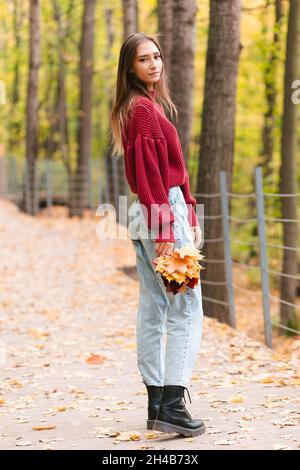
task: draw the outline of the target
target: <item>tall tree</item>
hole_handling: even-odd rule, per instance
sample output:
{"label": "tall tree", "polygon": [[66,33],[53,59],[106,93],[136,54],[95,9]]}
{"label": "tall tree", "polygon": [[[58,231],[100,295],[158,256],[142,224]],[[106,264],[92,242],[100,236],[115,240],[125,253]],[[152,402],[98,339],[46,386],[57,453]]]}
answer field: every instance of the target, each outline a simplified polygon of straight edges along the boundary
{"label": "tall tree", "polygon": [[123,0],[123,25],[124,37],[125,39],[128,35],[138,31],[138,5],[137,0]]}
{"label": "tall tree", "polygon": [[[112,158],[112,143],[110,140],[107,151],[104,155],[105,181],[107,190],[106,193],[107,198],[106,203],[117,204],[117,201],[115,197],[116,193],[116,177],[118,178],[121,171],[120,165],[121,167],[122,163],[120,160],[114,162]],[[113,15],[113,11],[109,3],[110,2],[105,2],[105,18],[107,41],[107,45],[105,54],[105,58],[108,62],[111,58],[114,40]],[[108,96],[108,108],[110,113],[112,107],[112,100],[113,100],[111,88],[110,87],[107,94]],[[131,16],[127,11],[128,18],[126,18],[126,21],[130,26],[131,22]],[[123,3],[123,24],[125,21],[124,1]],[[129,6],[130,14],[133,10],[133,15],[135,12],[135,10],[131,8],[130,9],[131,5]],[[107,78],[106,83],[110,82],[109,81],[107,76]],[[118,207],[116,207],[117,212],[118,214]]]}
{"label": "tall tree", "polygon": [[[280,177],[280,193],[285,194],[295,194],[297,185],[296,176],[297,129],[298,107],[292,100],[292,85],[295,80],[299,79],[300,61],[300,0],[291,0],[289,3],[289,11],[288,28],[286,50],[286,58],[284,84],[284,105],[282,127],[281,160]],[[294,303],[296,294],[297,255],[295,256],[298,235],[297,222],[283,222],[283,244],[291,249],[284,249],[283,256],[282,272],[286,275],[281,277],[281,292],[280,297],[285,302]],[[280,313],[281,323],[286,326],[293,328],[297,327],[295,307],[285,303],[281,303],[280,308]],[[297,220],[297,212],[296,197],[282,197],[282,219]]]}
{"label": "tall tree", "polygon": [[195,0],[173,0],[173,29],[170,77],[172,98],[178,109],[178,121],[173,125],[176,125],[182,147],[185,160],[188,161],[193,111],[194,70],[195,50],[195,21],[197,9]]}
{"label": "tall tree", "polygon": [[92,88],[93,66],[94,34],[95,8],[96,0],[85,0],[82,21],[82,31],[80,49],[80,68],[79,72],[80,80],[80,91],[79,118],[77,138],[78,146],[76,174],[71,189],[72,195],[70,207],[70,216],[74,215],[83,216],[83,212],[88,203],[89,173],[89,167],[91,156],[92,123],[91,119],[92,103]]}
{"label": "tall tree", "polygon": [[[200,158],[197,185],[197,192],[211,194],[220,192],[219,181],[219,172],[222,170],[227,172],[227,190],[231,192],[234,148],[236,100],[237,79],[240,49],[240,27],[241,5],[240,0],[210,0],[210,18],[206,64],[205,87],[202,120],[202,129],[200,145]],[[204,283],[203,289],[204,297],[209,297],[217,301],[208,301],[204,298],[204,310],[207,315],[229,323],[229,309],[225,304],[228,300],[226,289],[216,283],[225,281],[225,264],[220,264],[213,260],[224,259],[224,252],[223,241],[212,244],[208,242],[205,246],[205,256],[209,260],[205,279],[210,283]],[[220,238],[222,233],[222,223],[219,217],[221,210],[220,197],[203,198],[199,197],[198,202],[204,204],[205,214],[204,240]],[[215,218],[205,219],[205,217],[217,216]]]}
{"label": "tall tree", "polygon": [[[106,192],[107,200],[105,201],[116,206],[117,222],[119,219],[119,204],[118,196],[128,194],[128,190],[126,182],[125,169],[123,158],[112,158],[112,143],[110,139],[108,147],[104,155]],[[104,9],[107,40],[107,44],[105,54],[105,59],[107,62],[111,61],[114,54],[113,49],[115,37],[115,32],[113,22],[113,10],[109,1],[106,1]],[[135,31],[136,19],[136,2],[123,1],[123,30],[134,32]],[[110,70],[105,72],[106,78],[106,94],[108,98],[108,107],[109,113],[111,113],[113,102],[113,90],[110,84],[111,83]]]}
{"label": "tall tree", "polygon": [[282,0],[276,0],[274,4],[267,0],[267,6],[273,6],[274,10],[274,22],[273,41],[272,41],[269,53],[269,57],[267,57],[264,73],[265,94],[267,106],[264,116],[264,122],[262,134],[262,156],[263,172],[265,177],[269,177],[272,173],[272,168],[274,141],[275,113],[277,90],[276,84],[278,64],[278,55],[280,50],[281,26],[283,13],[282,10]]}
{"label": "tall tree", "polygon": [[58,58],[57,81],[56,93],[55,114],[55,126],[59,133],[59,138],[61,154],[64,163],[69,177],[71,177],[71,169],[69,149],[69,138],[67,113],[66,94],[66,71],[64,55],[65,40],[69,33],[71,18],[71,12],[74,6],[74,0],[70,0],[67,11],[66,18],[63,18],[61,9],[58,0],[52,0],[55,20],[57,25],[58,49]]}
{"label": "tall tree", "polygon": [[19,0],[12,0],[13,27],[14,47],[15,54],[12,55],[13,65],[13,78],[12,91],[10,115],[8,141],[8,150],[13,153],[20,141],[21,122],[17,115],[17,111],[20,99],[20,71],[21,61],[22,39],[21,33],[25,16],[26,17],[27,13],[24,8],[24,4]]}
{"label": "tall tree", "polygon": [[[126,179],[125,170],[125,163],[123,158],[112,157],[112,146],[111,133],[107,150],[104,156],[105,174],[106,177],[105,182],[107,186],[106,191],[107,201],[115,206],[116,210],[117,221],[119,221],[119,195],[130,195],[130,189]],[[123,39],[124,39],[131,34],[138,31],[138,7],[137,0],[122,0],[123,26]],[[114,31],[112,19],[113,17],[113,11],[108,0],[105,4],[105,15],[107,35],[107,45],[105,57],[109,61],[113,55]],[[109,113],[110,115],[113,104],[113,91],[111,87],[108,90],[108,103]]]}
{"label": "tall tree", "polygon": [[[138,31],[139,30],[138,13],[138,4],[137,0],[123,0],[123,37],[124,39],[129,35]],[[113,171],[114,177],[114,193],[116,196],[121,195],[130,195],[130,189],[126,179],[125,170],[125,163],[123,158],[114,161],[116,164],[114,168],[116,169]],[[109,109],[111,111],[113,103],[113,94],[111,91],[110,96],[110,105]],[[112,41],[110,41],[110,50],[111,54],[113,45]],[[119,209],[119,202],[118,199],[116,200],[117,208]],[[117,221],[119,221],[119,211],[117,210]]]}
{"label": "tall tree", "polygon": [[[276,107],[278,103],[277,70],[280,64],[279,59],[279,55],[281,47],[281,30],[283,14],[282,0],[275,0],[275,4],[272,0],[267,0],[266,5],[266,9],[262,11],[263,31],[264,42],[268,30],[267,23],[267,11],[270,6],[274,9],[274,17],[273,36],[271,44],[267,46],[267,52],[264,58],[264,73],[263,73],[265,92],[266,106],[262,131],[262,142],[260,154],[260,160],[259,164],[263,169],[264,183],[272,188],[273,166],[272,168],[274,148],[275,131]],[[256,210],[256,201],[252,198],[249,203],[249,217],[255,218]],[[249,253],[248,258],[256,258],[258,255],[256,244],[249,247]],[[255,222],[251,230],[251,237],[258,237],[258,226]],[[253,170],[252,179],[253,193],[255,193],[255,173]]]}
{"label": "tall tree", "polygon": [[29,69],[27,91],[26,116],[26,161],[25,188],[22,205],[29,214],[36,215],[36,161],[38,157],[38,75],[40,63],[40,5],[39,0],[30,0],[30,10],[29,31],[30,35],[29,44]]}
{"label": "tall tree", "polygon": [[[137,0],[123,0],[123,39],[124,39],[131,34],[139,31],[139,25],[138,4]],[[125,170],[125,163],[123,158],[117,159],[117,168],[118,180],[117,185],[119,194],[128,195],[130,194],[130,189],[126,179]],[[112,109],[113,99],[111,99],[110,111]],[[118,209],[117,214],[117,220],[119,220],[119,211]],[[117,200],[117,205],[119,209],[119,205]]]}
{"label": "tall tree", "polygon": [[171,66],[172,40],[173,24],[173,0],[158,0],[158,10],[157,8],[158,16],[158,26],[160,39],[160,43],[162,48],[164,59],[164,66],[167,74],[169,77]]}

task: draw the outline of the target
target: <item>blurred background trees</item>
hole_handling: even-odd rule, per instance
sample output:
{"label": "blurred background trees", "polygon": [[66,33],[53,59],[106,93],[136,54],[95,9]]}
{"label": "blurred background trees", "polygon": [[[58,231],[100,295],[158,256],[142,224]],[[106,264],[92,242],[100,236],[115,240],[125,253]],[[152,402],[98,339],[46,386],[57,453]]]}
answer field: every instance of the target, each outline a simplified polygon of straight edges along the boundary
{"label": "blurred background trees", "polygon": [[[285,249],[270,247],[268,251],[270,267],[286,273],[280,280],[272,280],[271,286],[281,289],[280,321],[286,325],[297,326],[298,318],[293,304],[299,291],[299,232],[297,223],[299,211],[299,127],[299,105],[290,98],[300,80],[300,0],[196,0],[151,0],[140,2],[136,0],[0,0],[0,79],[6,87],[6,103],[0,106],[0,172],[0,191],[4,186],[4,158],[11,176],[8,183],[19,196],[19,207],[34,216],[50,197],[42,188],[51,183],[51,201],[67,206],[69,216],[83,216],[86,209],[94,209],[101,202],[113,203],[118,210],[119,195],[131,195],[125,176],[123,159],[111,158],[111,140],[109,119],[114,99],[117,61],[121,42],[132,32],[143,31],[157,35],[163,50],[166,70],[170,79],[170,91],[179,113],[177,127],[190,176],[192,189],[198,202],[205,205],[204,239],[216,239],[221,235],[220,198],[200,196],[219,193],[219,170],[226,171],[228,193],[254,193],[254,169],[262,165],[265,193],[296,195],[266,199],[266,210],[282,220],[281,224],[269,222],[269,241]],[[237,224],[236,233],[241,240],[254,240],[258,235],[257,222],[253,219],[256,209],[255,199],[235,204],[229,197],[229,211],[237,217],[249,216],[250,224]],[[220,301],[214,305],[204,302],[205,312],[223,321],[229,321],[228,308],[221,304],[228,298],[225,289],[208,284],[203,289],[206,297],[214,296]],[[255,245],[232,245],[232,256],[254,264],[258,264],[258,252]],[[218,264],[213,264],[206,272],[206,280],[223,284],[225,273]],[[221,241],[213,245],[204,244],[205,257],[212,260],[221,258],[224,246]],[[250,280],[255,284],[261,281],[253,274]]]}

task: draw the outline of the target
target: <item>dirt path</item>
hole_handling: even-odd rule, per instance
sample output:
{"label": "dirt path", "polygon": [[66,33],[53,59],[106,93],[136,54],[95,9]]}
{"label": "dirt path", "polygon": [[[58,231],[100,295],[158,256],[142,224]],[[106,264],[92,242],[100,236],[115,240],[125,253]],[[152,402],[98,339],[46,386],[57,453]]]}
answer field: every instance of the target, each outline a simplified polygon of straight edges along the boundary
{"label": "dirt path", "polygon": [[208,318],[204,322],[203,341],[190,388],[192,403],[187,402],[187,407],[193,417],[202,417],[207,425],[207,434],[193,438],[185,438],[176,434],[167,434],[146,430],[147,396],[136,365],[135,334],[135,317],[138,300],[138,282],[125,274],[122,267],[135,265],[135,255],[129,240],[98,240],[95,231],[97,222],[87,219],[83,221],[41,217],[35,219],[20,213],[11,203],[0,200],[0,326],[1,330],[0,357],[2,374],[0,386],[0,449],[244,449],[300,449],[300,371],[296,366],[246,336]]}

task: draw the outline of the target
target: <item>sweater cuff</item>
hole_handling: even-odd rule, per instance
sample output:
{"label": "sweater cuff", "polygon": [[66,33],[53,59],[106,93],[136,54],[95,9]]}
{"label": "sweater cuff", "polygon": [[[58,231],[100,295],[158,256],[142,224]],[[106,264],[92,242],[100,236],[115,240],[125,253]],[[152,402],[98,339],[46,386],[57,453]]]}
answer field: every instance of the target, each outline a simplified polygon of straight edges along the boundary
{"label": "sweater cuff", "polygon": [[191,227],[196,226],[200,226],[200,224],[197,216],[193,206],[191,203],[189,203],[187,204],[188,210],[188,221]]}

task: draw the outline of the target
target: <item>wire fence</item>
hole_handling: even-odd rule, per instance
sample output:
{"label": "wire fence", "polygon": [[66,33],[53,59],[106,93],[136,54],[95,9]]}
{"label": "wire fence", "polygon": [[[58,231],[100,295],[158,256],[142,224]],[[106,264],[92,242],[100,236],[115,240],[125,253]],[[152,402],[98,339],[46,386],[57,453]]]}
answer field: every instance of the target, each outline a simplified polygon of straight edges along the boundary
{"label": "wire fence", "polygon": [[[220,192],[212,194],[194,193],[194,197],[207,199],[218,198],[221,210],[220,214],[198,214],[199,221],[203,217],[208,223],[213,220],[220,220],[223,228],[222,236],[204,240],[204,244],[222,244],[223,250],[223,258],[204,259],[205,263],[219,265],[224,271],[224,281],[218,281],[202,279],[202,283],[222,289],[226,289],[227,301],[202,295],[204,300],[228,307],[231,327],[236,327],[236,308],[235,295],[236,291],[251,295],[257,295],[261,297],[263,310],[265,343],[272,348],[272,326],[296,334],[300,332],[273,319],[271,313],[271,301],[286,305],[297,310],[300,305],[270,294],[270,280],[272,276],[300,281],[300,276],[274,270],[269,264],[268,249],[289,250],[297,256],[300,248],[285,246],[279,243],[271,243],[267,241],[266,227],[270,227],[277,223],[284,224],[299,223],[299,219],[289,219],[270,216],[266,214],[265,206],[268,199],[299,198],[300,194],[287,194],[267,193],[263,191],[262,168],[257,166],[255,174],[255,192],[246,194],[227,192],[226,172],[220,172],[219,177]],[[43,207],[47,208],[50,216],[54,204],[69,206],[71,197],[80,202],[84,191],[85,203],[85,208],[90,209],[92,217],[99,204],[112,202],[117,210],[121,183],[125,189],[125,194],[132,203],[134,196],[131,192],[118,167],[120,163],[114,159],[110,162],[111,168],[106,160],[92,162],[81,168],[77,175],[69,175],[65,166],[60,162],[45,160],[37,162],[32,182],[30,178],[30,172],[26,166],[12,157],[0,158],[0,196],[19,204],[23,197],[29,198],[31,183],[34,187],[34,203],[36,211]],[[239,285],[234,281],[233,270],[234,266],[248,270],[256,271],[260,276],[260,291],[256,292]],[[229,214],[229,199],[243,202],[251,200],[256,212],[255,217],[242,217]],[[232,251],[235,245],[242,247],[255,249],[259,259],[259,267],[233,258]],[[236,227],[243,227],[247,224],[251,225],[256,224],[258,232],[255,240],[239,239],[236,235]],[[84,180],[84,185],[78,184]]]}
{"label": "wire fence", "polygon": [[98,206],[104,203],[110,203],[118,208],[120,194],[126,195],[130,201],[134,199],[124,175],[124,171],[121,165],[121,161],[114,158],[93,161],[89,161],[87,165],[78,165],[75,172],[70,172],[62,161],[55,161],[46,159],[36,161],[33,171],[24,161],[20,161],[12,156],[3,158],[0,154],[0,197],[4,197],[20,205],[23,201],[26,205],[33,197],[33,205],[36,213],[40,208],[47,208],[50,216],[54,205],[62,205],[69,207],[72,202],[73,208],[82,208],[81,199],[84,192],[84,206],[93,217]]}
{"label": "wire fence", "polygon": [[[293,279],[300,282],[300,276],[296,276],[286,273],[274,270],[269,267],[267,247],[276,248],[283,250],[290,250],[296,253],[300,251],[300,247],[293,247],[277,244],[268,243],[266,235],[266,223],[299,223],[299,219],[289,219],[277,217],[270,217],[265,214],[265,199],[268,197],[273,198],[300,197],[299,193],[288,194],[272,193],[267,193],[263,191],[262,167],[256,167],[255,180],[256,192],[247,194],[238,194],[227,191],[226,172],[220,172],[219,178],[220,192],[212,194],[195,193],[194,195],[203,198],[219,198],[221,203],[221,214],[209,215],[203,216],[208,220],[222,218],[223,232],[224,236],[219,238],[205,240],[205,243],[210,243],[223,242],[224,250],[224,259],[206,259],[205,261],[209,263],[225,263],[225,269],[226,285],[228,296],[228,302],[222,302],[216,299],[205,297],[204,298],[209,301],[228,306],[230,314],[230,325],[236,327],[235,303],[234,296],[235,290],[251,295],[256,294],[260,295],[262,299],[264,319],[264,327],[265,341],[266,345],[272,348],[272,324],[280,329],[291,332],[295,334],[300,334],[300,331],[282,324],[272,318],[271,311],[270,300],[276,301],[283,304],[298,310],[300,305],[283,299],[270,294],[269,279],[269,275],[274,275]],[[233,266],[237,266],[245,268],[259,271],[261,280],[261,292],[254,292],[241,286],[233,282]],[[254,198],[256,203],[256,217],[242,218],[229,215],[228,210],[229,204],[228,197],[240,199],[245,199]],[[231,252],[232,244],[246,245],[258,247],[259,259],[260,265],[256,266],[245,263],[238,262],[233,260]],[[233,231],[231,222],[239,224],[256,223],[258,227],[258,240],[254,241],[240,240],[232,237],[231,232]],[[205,284],[220,285],[220,282],[201,280]]]}

